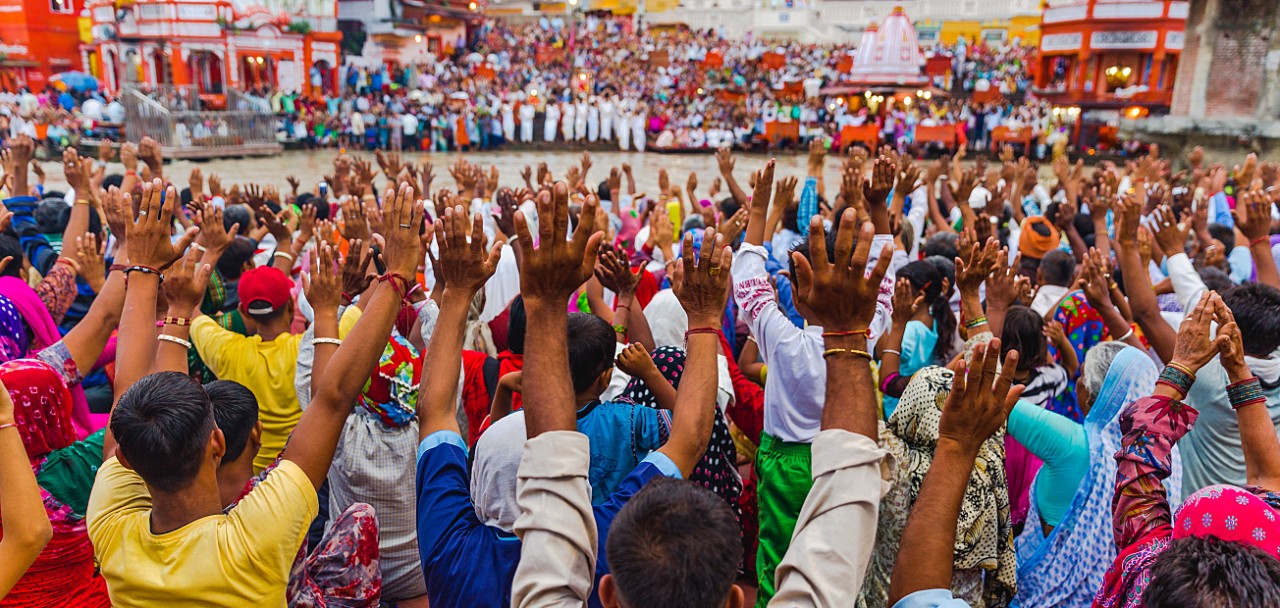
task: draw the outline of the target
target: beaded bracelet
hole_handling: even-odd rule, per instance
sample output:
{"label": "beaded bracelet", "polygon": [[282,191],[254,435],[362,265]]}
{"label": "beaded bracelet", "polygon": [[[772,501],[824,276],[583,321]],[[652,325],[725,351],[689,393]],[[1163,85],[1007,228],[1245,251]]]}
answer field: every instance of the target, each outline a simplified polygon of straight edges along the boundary
{"label": "beaded bracelet", "polygon": [[979,317],[966,321],[964,325],[966,329],[972,329],[987,323],[989,322],[985,316],[979,316]]}
{"label": "beaded bracelet", "polygon": [[162,341],[167,341],[182,346],[188,350],[193,347],[192,343],[189,341],[176,336],[165,334],[160,334],[156,337]]}
{"label": "beaded bracelet", "polygon": [[848,354],[867,359],[869,362],[872,358],[871,354],[864,350],[840,348],[831,348],[833,349],[828,349],[823,353],[823,357],[827,358],[832,355],[839,354]]}
{"label": "beaded bracelet", "polygon": [[1266,398],[1259,381],[1258,377],[1252,377],[1227,386],[1227,392],[1229,400],[1233,409],[1237,410],[1243,407],[1257,403],[1266,403]]}
{"label": "beaded bracelet", "polygon": [[1180,366],[1176,366],[1171,363],[1164,368],[1157,381],[1157,384],[1164,384],[1178,391],[1185,396],[1194,382],[1194,377]]}

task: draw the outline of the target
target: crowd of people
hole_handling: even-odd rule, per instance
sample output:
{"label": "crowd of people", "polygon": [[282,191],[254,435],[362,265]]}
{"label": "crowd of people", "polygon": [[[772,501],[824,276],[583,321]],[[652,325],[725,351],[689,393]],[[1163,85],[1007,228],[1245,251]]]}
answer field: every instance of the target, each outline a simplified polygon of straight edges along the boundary
{"label": "crowd of people", "polygon": [[1053,161],[1051,181],[1007,147],[994,159],[921,161],[886,148],[836,159],[812,144],[805,175],[775,175],[774,162],[744,177],[727,147],[716,153],[724,197],[697,201],[661,174],[657,196],[637,195],[629,166],[593,174],[589,156],[562,176],[531,166],[516,179],[458,160],[441,186],[432,167],[391,154],[335,156],[326,191],[223,182],[196,169],[180,183],[155,141],[101,147],[96,159],[63,153],[67,191],[39,188],[29,174],[34,142],[18,135],[0,153],[6,195],[0,228],[0,606],[682,606],[1099,606],[1274,606],[1280,603],[1280,282],[1276,204],[1280,167],[1249,157],[1236,169],[1206,164],[1197,149],[1176,168],[1155,149],[1125,167]]}
{"label": "crowd of people", "polygon": [[[289,135],[310,145],[445,151],[487,149],[510,143],[615,143],[621,149],[714,150],[726,145],[751,149],[779,144],[767,125],[798,122],[798,136],[788,141],[802,145],[815,138],[839,145],[841,128],[848,125],[879,124],[887,143],[910,145],[913,125],[923,122],[955,124],[970,139],[981,142],[1000,121],[1032,110],[1043,121],[1029,122],[1041,144],[1056,128],[1045,104],[981,103],[920,98],[917,103],[891,99],[884,109],[822,89],[846,82],[840,67],[851,50],[843,45],[772,44],[757,40],[730,40],[717,30],[697,31],[684,28],[634,31],[629,20],[592,15],[573,26],[554,18],[521,27],[494,20],[486,25],[474,52],[461,46],[427,64],[371,68],[352,65],[343,70],[341,91],[313,99],[282,93],[271,96],[271,107],[287,117]],[[993,47],[960,43],[953,48],[938,46],[929,52],[951,54],[965,91],[995,87],[1013,93],[1025,90],[1030,48],[1014,44]],[[999,115],[992,125],[985,118]]]}
{"label": "crowd of people", "polygon": [[[422,63],[366,66],[354,61],[339,69],[327,88],[319,72],[311,74],[312,94],[272,89],[264,83],[251,87],[236,101],[276,115],[279,140],[307,147],[451,152],[495,149],[512,144],[547,146],[616,146],[621,150],[713,151],[726,145],[745,150],[804,145],[817,138],[839,149],[844,126],[876,125],[883,141],[904,150],[913,144],[916,125],[955,125],[960,146],[986,147],[996,126],[1031,126],[1036,158],[1042,158],[1071,131],[1042,101],[976,102],[969,98],[893,98],[877,103],[830,89],[846,83],[841,67],[851,51],[846,45],[811,45],[730,39],[717,30],[698,31],[682,28],[636,30],[629,19],[590,14],[574,25],[555,18],[524,26],[490,19],[469,46],[462,40]],[[29,136],[51,153],[76,145],[82,136],[116,136],[126,112],[122,102],[109,94],[48,89],[0,96],[0,134]],[[1025,91],[1030,47],[963,43],[933,46],[927,52],[952,55],[956,91],[999,89],[1011,95]],[[182,122],[174,145],[191,145],[216,135],[222,140],[234,138],[227,125],[202,116]],[[175,113],[192,108],[188,96],[163,87],[150,92]],[[938,77],[935,84],[950,87],[949,78]]]}

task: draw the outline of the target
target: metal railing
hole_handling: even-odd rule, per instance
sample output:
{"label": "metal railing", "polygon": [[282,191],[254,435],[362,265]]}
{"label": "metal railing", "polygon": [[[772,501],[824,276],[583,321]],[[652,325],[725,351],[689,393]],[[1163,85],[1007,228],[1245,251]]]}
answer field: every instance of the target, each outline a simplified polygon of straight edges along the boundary
{"label": "metal railing", "polygon": [[229,96],[229,106],[236,109],[225,111],[198,110],[190,111],[174,111],[161,101],[136,88],[126,87],[122,96],[126,111],[125,136],[128,141],[137,142],[144,137],[151,137],[161,144],[167,155],[178,157],[202,156],[204,152],[212,155],[215,149],[233,154],[237,148],[242,151],[280,148],[276,138],[275,116],[251,98],[244,97],[245,103],[234,103]]}

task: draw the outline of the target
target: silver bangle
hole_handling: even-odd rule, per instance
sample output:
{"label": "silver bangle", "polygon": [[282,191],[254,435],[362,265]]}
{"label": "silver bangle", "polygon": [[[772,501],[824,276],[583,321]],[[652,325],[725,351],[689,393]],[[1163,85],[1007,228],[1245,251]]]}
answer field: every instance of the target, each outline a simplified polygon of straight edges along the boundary
{"label": "silver bangle", "polygon": [[1117,339],[1116,341],[1123,342],[1134,335],[1135,331],[1133,327],[1131,326],[1126,334]]}
{"label": "silver bangle", "polygon": [[290,253],[282,251],[276,251],[273,253],[273,257],[282,257],[286,258],[291,262],[295,261],[295,257]]}
{"label": "silver bangle", "polygon": [[893,354],[901,357],[901,353],[899,350],[891,349],[881,349],[881,355]]}
{"label": "silver bangle", "polygon": [[207,248],[198,244],[199,243],[193,243],[192,246],[194,248],[198,251],[204,253],[202,252],[207,252]]}
{"label": "silver bangle", "polygon": [[190,341],[174,336],[166,334],[160,334],[156,337],[162,341],[167,341],[182,346],[187,349],[191,349],[193,345]]}
{"label": "silver bangle", "polygon": [[313,339],[313,344],[329,344],[337,346],[341,345],[343,341],[338,338],[318,337]]}

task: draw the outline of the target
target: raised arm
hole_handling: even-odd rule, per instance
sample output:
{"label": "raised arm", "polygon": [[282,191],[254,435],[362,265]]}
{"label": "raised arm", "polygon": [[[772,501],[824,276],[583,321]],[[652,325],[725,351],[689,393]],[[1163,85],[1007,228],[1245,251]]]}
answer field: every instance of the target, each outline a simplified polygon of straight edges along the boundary
{"label": "raised arm", "polygon": [[1157,530],[1171,525],[1172,515],[1163,481],[1172,474],[1172,448],[1192,427],[1199,414],[1194,408],[1182,402],[1200,368],[1220,352],[1222,343],[1229,340],[1224,334],[1210,341],[1210,325],[1214,318],[1213,292],[1205,292],[1196,308],[1187,315],[1178,333],[1171,360],[1156,385],[1153,396],[1137,400],[1124,409],[1120,417],[1122,437],[1120,450],[1115,454],[1117,469],[1112,507],[1114,540],[1118,549],[1122,551]]}
{"label": "raised arm", "polygon": [[[741,206],[746,206],[749,202],[746,194],[733,176],[733,172],[736,162],[732,156],[731,148],[725,146],[716,151],[716,157],[720,173],[724,180],[734,200]],[[630,192],[634,194],[633,182],[628,183],[632,185]],[[628,170],[627,175],[630,180],[630,171]],[[628,165],[624,165],[624,169],[628,169]]]}
{"label": "raised arm", "polygon": [[1220,341],[1220,360],[1227,373],[1230,384],[1227,388],[1228,397],[1237,417],[1243,451],[1245,458],[1247,483],[1272,490],[1280,489],[1280,443],[1270,419],[1266,401],[1258,379],[1245,363],[1242,334],[1229,308],[1219,300],[1215,304],[1214,318],[1218,325],[1217,336],[1228,338]]}
{"label": "raised arm", "polygon": [[1249,248],[1255,264],[1258,282],[1280,289],[1280,276],[1272,253],[1270,234],[1274,204],[1276,193],[1258,189],[1249,192],[1242,196],[1233,213],[1237,227],[1249,242]]}
{"label": "raised arm", "polygon": [[527,436],[517,482],[517,501],[522,511],[513,528],[522,541],[521,559],[512,584],[512,607],[582,607],[591,593],[598,541],[588,481],[590,459],[587,437],[576,431],[576,411],[568,360],[566,300],[592,275],[603,234],[594,231],[598,200],[589,194],[582,208],[577,228],[568,242],[568,184],[557,181],[550,196],[538,200],[539,238],[536,248],[523,214],[516,217],[517,245],[522,248],[521,283],[529,326],[539,328],[527,334],[523,374],[523,398]]}
{"label": "raised arm", "polygon": [[[163,187],[158,179],[142,185],[142,200],[136,219],[126,223],[128,254],[130,265],[125,270],[127,285],[124,308],[120,324],[115,383],[115,397],[117,401],[136,381],[153,371],[157,346],[156,305],[161,279],[160,269],[179,258],[194,239],[197,229],[190,229],[176,245],[171,240],[172,215],[179,199],[175,191],[170,187],[161,202]],[[113,457],[116,443],[108,425],[104,440],[104,460]]]}
{"label": "raised arm", "polygon": [[[833,262],[828,262],[824,230],[820,218],[814,217],[810,227],[811,264],[800,255],[793,255],[798,281],[797,298],[812,310],[814,323],[823,326],[827,382],[821,432],[813,443],[813,486],[798,517],[792,542],[776,573],[777,593],[770,605],[791,606],[846,606],[855,604],[873,547],[882,485],[880,461],[886,453],[876,445],[878,419],[867,334],[876,312],[877,295],[891,256],[886,252],[880,255],[870,274],[866,273],[874,230],[872,223],[864,223],[855,249],[856,210],[846,208],[841,215]],[[831,536],[838,529],[840,539]]]}
{"label": "raised arm", "polygon": [[1125,285],[1125,292],[1135,321],[1142,329],[1152,347],[1162,361],[1171,361],[1176,333],[1160,313],[1160,310],[1147,268],[1143,263],[1138,248],[1138,231],[1140,227],[1141,206],[1139,202],[1122,199],[1118,199],[1114,207],[1116,220],[1116,238],[1114,243]]}
{"label": "raised arm", "polygon": [[773,235],[766,232],[770,203],[770,192],[773,187],[775,162],[771,158],[766,164],[763,170],[757,174],[756,181],[750,207],[750,214],[745,234],[745,243],[760,246]]}
{"label": "raised arm", "polygon": [[913,593],[929,590],[949,590],[952,582],[956,525],[964,493],[982,444],[1002,427],[1022,391],[1022,386],[1012,386],[1018,355],[1017,351],[1008,352],[998,375],[997,366],[1001,346],[998,338],[974,348],[972,362],[959,365],[939,425],[939,436],[933,462],[926,476],[902,537],[890,585],[889,600],[890,606]]}
{"label": "raised arm", "polygon": [[212,270],[212,265],[202,262],[203,253],[193,247],[177,262],[171,266],[166,275],[166,281],[163,286],[168,304],[167,314],[163,321],[163,327],[159,339],[153,372],[171,371],[188,374],[188,352],[193,347],[189,340],[191,319],[204,296]]}
{"label": "raised arm", "polygon": [[[408,186],[402,186],[398,192],[388,191],[385,200],[390,201],[387,217],[385,254],[387,270],[359,321],[334,354],[325,374],[318,380],[311,404],[303,414],[293,434],[303,440],[289,442],[282,456],[298,465],[317,488],[324,482],[345,422],[354,405],[357,394],[372,372],[386,344],[402,303],[412,287],[421,256],[419,236],[423,215],[422,201],[413,201]],[[317,331],[317,337],[337,337],[331,334],[323,336]],[[340,285],[335,276],[334,285]]]}
{"label": "raised arm", "polygon": [[0,382],[0,520],[4,533],[0,543],[0,597],[5,596],[25,573],[52,537],[52,528],[20,434],[16,427],[14,405],[7,389]]}
{"label": "raised arm", "polygon": [[[473,299],[496,270],[501,251],[500,245],[485,253],[482,218],[478,213],[472,220],[472,233],[478,237],[467,241],[467,209],[460,205],[446,209],[434,222],[440,256],[435,262],[438,266],[442,292],[439,315],[424,360],[430,363],[431,373],[423,373],[418,403],[420,440],[438,431],[449,431],[460,434],[456,416],[455,395],[461,364],[464,332],[469,308]],[[541,332],[533,331],[530,336]]]}
{"label": "raised arm", "polygon": [[692,234],[684,235],[682,258],[675,271],[680,275],[674,291],[689,319],[689,329],[686,335],[687,354],[685,367],[675,401],[671,436],[659,451],[673,461],[685,477],[689,476],[705,452],[713,428],[717,385],[717,352],[719,345],[719,333],[727,295],[733,250],[726,246],[723,236],[707,228],[699,254],[695,258]]}

